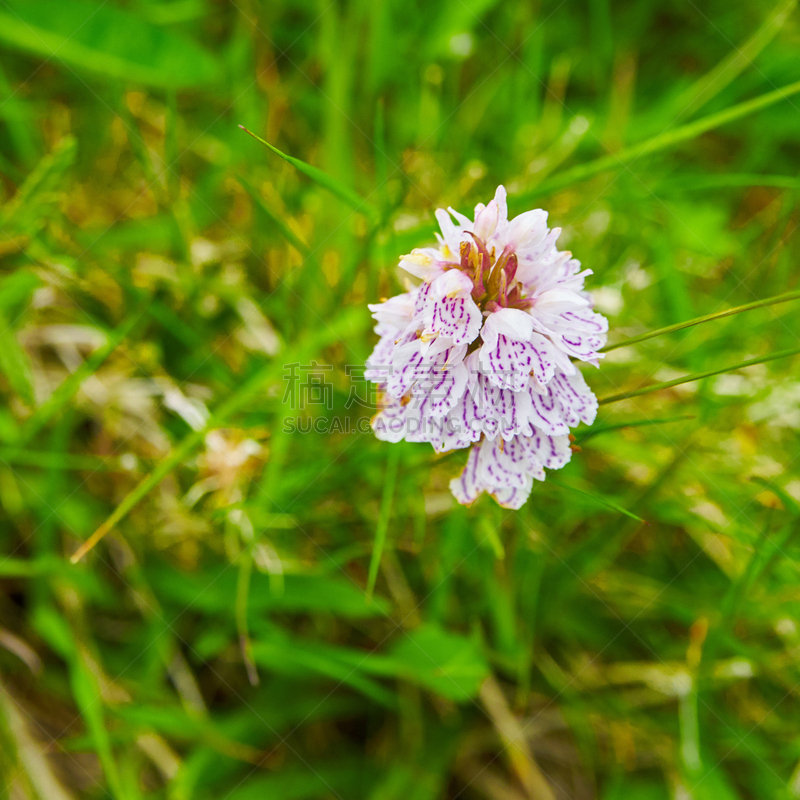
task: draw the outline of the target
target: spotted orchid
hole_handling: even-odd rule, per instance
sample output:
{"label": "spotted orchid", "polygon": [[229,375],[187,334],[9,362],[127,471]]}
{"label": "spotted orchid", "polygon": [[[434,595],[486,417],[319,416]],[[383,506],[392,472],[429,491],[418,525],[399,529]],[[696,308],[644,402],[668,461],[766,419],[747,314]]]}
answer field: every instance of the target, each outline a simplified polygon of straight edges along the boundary
{"label": "spotted orchid", "polygon": [[471,447],[466,467],[449,485],[459,503],[472,504],[483,491],[492,495],[502,507],[518,509],[528,500],[534,480],[545,480],[544,468],[559,469],[571,459],[570,428],[594,422],[598,403],[574,362],[585,362],[598,366],[608,327],[607,320],[595,311],[583,282],[592,270],[582,270],[570,252],[555,248],[561,229],[547,227],[547,212],[535,209],[508,220],[506,191],[501,185],[489,205],[477,204],[473,221],[451,208],[435,212],[442,233],[437,234],[438,247],[417,249],[400,259],[400,267],[420,282],[404,293],[370,306],[380,338],[367,362],[366,378],[378,384],[382,400],[372,424],[376,437],[388,441],[429,442],[437,452]]}

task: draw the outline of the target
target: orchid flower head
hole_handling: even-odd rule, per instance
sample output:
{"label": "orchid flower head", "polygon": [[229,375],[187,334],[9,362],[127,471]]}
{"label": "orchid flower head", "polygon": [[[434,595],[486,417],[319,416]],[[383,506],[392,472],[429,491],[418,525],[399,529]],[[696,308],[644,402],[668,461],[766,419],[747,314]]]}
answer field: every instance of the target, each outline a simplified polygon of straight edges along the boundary
{"label": "orchid flower head", "polygon": [[380,338],[367,362],[366,378],[378,384],[383,400],[372,424],[376,437],[388,441],[429,442],[437,452],[471,448],[465,468],[449,485],[460,503],[472,504],[483,491],[491,495],[504,507],[518,509],[528,500],[534,480],[545,480],[545,469],[561,469],[571,459],[570,428],[593,423],[599,404],[575,363],[585,362],[598,367],[608,328],[607,320],[595,310],[583,284],[589,274],[570,253],[556,248],[561,228],[547,228],[548,213],[537,208],[509,220],[505,187],[499,186],[491,202],[477,205],[472,219],[450,208],[436,210],[438,246],[416,249],[401,258],[398,266],[420,282],[408,291],[369,307],[377,323],[375,330]]}

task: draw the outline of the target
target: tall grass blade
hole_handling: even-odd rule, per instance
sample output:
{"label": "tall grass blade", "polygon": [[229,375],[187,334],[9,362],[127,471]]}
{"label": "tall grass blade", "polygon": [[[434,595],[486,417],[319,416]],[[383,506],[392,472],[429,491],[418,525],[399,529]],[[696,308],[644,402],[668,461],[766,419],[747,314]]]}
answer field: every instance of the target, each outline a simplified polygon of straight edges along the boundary
{"label": "tall grass blade", "polygon": [[208,86],[218,81],[222,73],[220,61],[190,39],[148,23],[133,14],[107,3],[76,0],[66,3],[56,0],[5,0],[0,6],[0,41],[6,46],[102,75],[161,87],[176,88],[201,85]]}
{"label": "tall grass blade", "polygon": [[249,633],[248,620],[248,601],[250,589],[250,581],[253,565],[253,559],[252,550],[248,547],[241,552],[237,581],[235,614],[241,652],[250,684],[254,686],[259,686],[259,678],[252,653],[252,644]]}
{"label": "tall grass blade", "polygon": [[56,451],[46,451],[22,449],[17,447],[0,447],[0,460],[11,466],[17,465],[51,470],[70,471],[68,470],[98,472],[128,472],[122,466],[117,458],[104,459],[90,455],[71,455]]}
{"label": "tall grass blade", "polygon": [[667,326],[605,346],[600,352],[609,352],[619,348],[635,344],[653,338],[707,322],[744,312],[785,302],[800,299],[800,290],[783,293],[772,297],[746,304],[719,312],[716,312],[693,319]]}
{"label": "tall grass blade", "polygon": [[645,520],[621,506],[605,497],[578,488],[570,484],[565,483],[553,478],[549,473],[547,478],[548,482],[566,490],[580,494],[590,499],[594,502],[607,507],[637,521],[644,523]]}
{"label": "tall grass blade", "polygon": [[72,373],[62,382],[50,396],[26,421],[15,444],[23,447],[60,411],[66,406],[79,390],[84,381],[96,372],[108,358],[128,336],[144,315],[150,300],[146,299],[140,302],[136,308],[109,336],[106,344],[97,349]]}
{"label": "tall grass blade", "polygon": [[797,4],[797,0],[781,0],[754,34],[739,47],[735,46],[729,54],[711,70],[695,82],[679,96],[675,103],[675,108],[679,109],[675,117],[675,121],[691,116],[729,85],[741,73],[747,68],[770,41],[778,34]]}
{"label": "tall grass blade", "polygon": [[733,173],[729,174],[699,175],[679,175],[665,180],[658,183],[655,190],[659,194],[669,191],[698,191],[710,189],[745,187],[761,187],[796,190],[800,188],[800,178],[779,174],[770,175],[743,173]]}
{"label": "tall grass blade", "polygon": [[0,230],[13,228],[23,233],[33,233],[32,229],[38,221],[38,216],[40,201],[51,194],[66,170],[74,163],[77,151],[77,140],[72,136],[65,136],[58,142],[50,153],[44,156],[25,180],[9,203],[5,205],[0,213]]}
{"label": "tall grass blade", "polygon": [[708,131],[741,118],[786,99],[800,92],[800,80],[757,97],[695,121],[664,132],[613,154],[576,166],[533,188],[509,199],[515,207],[523,206],[534,198],[562,189],[606,171],[621,168],[641,157],[664,150],[695,138]]}
{"label": "tall grass blade", "polygon": [[373,549],[370,563],[366,593],[367,601],[371,602],[381,558],[385,544],[391,512],[398,469],[400,448],[394,447],[389,449],[381,504]]}
{"label": "tall grass blade", "polygon": [[25,404],[30,407],[35,404],[32,369],[28,355],[18,341],[12,325],[4,313],[0,310],[0,371],[6,378],[9,385]]}
{"label": "tall grass blade", "polygon": [[774,482],[759,476],[754,476],[749,479],[754,482],[761,485],[773,492],[781,501],[784,506],[785,510],[789,512],[792,516],[800,517],[800,503],[794,498],[783,488],[778,485]]}
{"label": "tall grass blade", "polygon": [[640,396],[664,389],[725,373],[790,356],[800,353],[800,348],[794,348],[773,353],[768,355],[755,358],[732,365],[718,369],[697,373],[673,380],[654,384],[600,399],[599,404],[607,404],[634,397]]}
{"label": "tall grass blade", "polygon": [[378,218],[378,211],[356,192],[320,169],[312,166],[301,160],[284,153],[274,146],[245,127],[241,125],[239,127],[273,152],[293,166],[300,172],[323,188],[329,191],[356,211],[363,213],[374,220]]}
{"label": "tall grass blade", "polygon": [[240,175],[237,179],[259,209],[275,226],[287,242],[302,254],[309,255],[309,247],[291,229],[282,218],[271,209],[263,199],[260,194],[250,181]]}
{"label": "tall grass blade", "polygon": [[[122,501],[113,512],[78,549],[69,560],[75,564],[84,556],[107,534],[154,488],[203,441],[207,433],[220,425],[236,412],[243,408],[266,382],[274,378],[283,368],[282,364],[270,363],[258,371],[225,401],[220,406],[203,428],[193,431],[182,440],[169,456],[159,463],[150,475],[140,482]],[[352,334],[358,320],[363,323],[360,308],[349,312],[344,312],[324,330],[310,335],[286,360],[303,363],[320,348],[346,334]]]}
{"label": "tall grass blade", "polygon": [[582,444],[591,438],[598,435],[618,430],[639,427],[644,427],[661,424],[665,424],[696,419],[695,415],[681,415],[665,418],[631,420],[613,424],[594,426],[586,431],[582,436],[577,437],[577,443]]}

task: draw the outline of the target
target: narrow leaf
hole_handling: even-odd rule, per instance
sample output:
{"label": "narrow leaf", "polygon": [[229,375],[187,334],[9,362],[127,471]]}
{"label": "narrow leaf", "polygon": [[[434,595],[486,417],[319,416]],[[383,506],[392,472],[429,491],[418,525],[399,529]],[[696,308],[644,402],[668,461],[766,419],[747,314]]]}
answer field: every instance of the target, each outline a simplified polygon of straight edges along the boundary
{"label": "narrow leaf", "polygon": [[753,476],[750,480],[763,486],[770,490],[780,499],[786,510],[793,516],[800,517],[800,503],[796,500],[784,489],[774,482],[758,476]]}
{"label": "narrow leaf", "polygon": [[106,3],[71,0],[67,3],[57,0],[5,0],[0,6],[0,41],[9,46],[105,76],[162,87],[174,88],[215,83],[221,75],[220,63],[210,54],[190,40],[146,22],[134,15]]}
{"label": "narrow leaf", "polygon": [[690,116],[730,84],[739,74],[752,65],[754,60],[763,49],[779,32],[797,4],[797,0],[781,0],[754,34],[740,46],[734,46],[731,52],[711,70],[695,82],[677,98],[674,106],[678,111],[674,118],[677,121]]}
{"label": "narrow leaf", "polygon": [[476,697],[482,683],[489,674],[489,668],[478,644],[474,639],[450,632],[432,623],[427,623],[410,632],[403,632],[392,647],[389,655],[371,653],[363,657],[359,655],[358,666],[363,671],[382,676],[400,678],[424,687],[444,697],[457,701],[464,702]]}
{"label": "narrow leaf", "polygon": [[0,311],[7,312],[15,306],[27,303],[32,293],[40,285],[40,279],[33,273],[25,270],[21,270],[5,276],[0,283]]}
{"label": "narrow leaf", "polygon": [[[281,364],[270,363],[257,372],[226,400],[209,419],[205,427],[191,432],[178,445],[169,456],[159,463],[154,470],[129,493],[105,521],[79,548],[70,559],[74,565],[85,555],[131,511],[138,503],[201,444],[209,431],[221,425],[229,417],[247,404],[263,385],[283,369]],[[289,363],[293,360],[303,363],[310,353],[316,352],[321,346],[347,333],[352,333],[354,313],[346,312],[324,329],[308,336],[291,357],[287,356]],[[358,317],[362,316],[359,310]]]}
{"label": "narrow leaf", "polygon": [[626,346],[632,345],[662,335],[670,333],[700,324],[744,312],[793,300],[800,299],[800,291],[792,291],[769,298],[752,302],[720,312],[716,312],[686,321],[667,326],[605,346],[600,352],[608,352]]}
{"label": "narrow leaf", "polygon": [[50,470],[70,470],[100,472],[130,472],[119,463],[119,459],[113,458],[104,459],[90,455],[74,455],[56,451],[46,451],[22,449],[15,447],[0,447],[0,459],[12,466],[18,465]]}
{"label": "narrow leaf", "polygon": [[58,559],[52,558],[23,559],[8,556],[0,559],[0,577],[5,578],[31,578],[59,571],[60,564]]}
{"label": "narrow leaf", "polygon": [[623,429],[648,426],[696,419],[695,415],[681,415],[671,417],[655,419],[646,419],[632,420],[611,424],[594,426],[586,431],[583,435],[577,438],[577,443],[582,444],[595,436],[609,432]]}
{"label": "narrow leaf", "polygon": [[[21,233],[28,234],[32,233],[38,225],[42,207],[56,187],[63,173],[73,164],[77,150],[77,143],[75,137],[67,136],[60,140],[51,153],[44,156],[25,180],[9,203],[0,211],[0,228],[13,228]],[[0,31],[2,31],[2,12],[0,12]]]}
{"label": "narrow leaf", "polygon": [[588,492],[557,480],[548,475],[548,482],[567,490],[573,492],[580,494],[590,499],[594,502],[607,507],[637,521],[644,523],[645,520],[605,497],[598,494]]}
{"label": "narrow leaf", "polygon": [[366,594],[367,600],[371,601],[382,554],[384,548],[393,499],[399,461],[399,448],[390,446],[388,457],[381,504],[368,576]]}
{"label": "narrow leaf", "polygon": [[76,645],[79,651],[75,653],[70,665],[70,682],[73,696],[94,742],[95,748],[113,796],[122,800],[125,796],[116,762],[113,755],[110,737],[106,727],[101,691],[97,678],[86,663],[83,655],[80,651],[80,645]]}
{"label": "narrow leaf", "polygon": [[378,215],[377,210],[373,207],[363,198],[353,190],[325,172],[302,161],[286,154],[245,127],[241,125],[239,127],[266,147],[296,168],[301,173],[336,196],[357,211],[365,214],[373,219],[377,219]]}
{"label": "narrow leaf", "polygon": [[45,402],[28,418],[23,426],[17,445],[25,445],[74,397],[85,380],[94,374],[130,333],[143,316],[150,299],[146,299],[112,332],[105,344],[97,349],[72,373],[61,383]]}
{"label": "narrow leaf", "polygon": [[522,206],[537,197],[562,189],[606,171],[621,168],[643,156],[658,152],[695,138],[708,131],[741,118],[786,99],[800,92],[800,80],[784,87],[772,91],[717,113],[712,114],[695,121],[664,132],[620,151],[574,167],[535,187],[512,198],[515,206]]}
{"label": "narrow leaf", "polygon": [[259,678],[252,655],[252,644],[249,633],[248,620],[248,602],[250,591],[250,581],[253,564],[253,556],[250,548],[246,548],[241,554],[240,559],[237,580],[235,611],[237,630],[239,637],[240,648],[250,684],[254,686],[259,685]]}
{"label": "narrow leaf", "polygon": [[740,173],[730,174],[694,175],[681,175],[673,177],[658,183],[656,189],[657,194],[661,194],[667,191],[690,191],[721,188],[750,187],[764,187],[795,190],[800,189],[800,178],[783,175],[771,175]]}
{"label": "narrow leaf", "polygon": [[291,229],[284,221],[281,217],[272,210],[263,199],[260,194],[248,180],[242,176],[238,176],[237,180],[247,192],[260,211],[271,220],[278,230],[287,241],[291,245],[301,253],[305,255],[309,254],[309,248]]}
{"label": "narrow leaf", "polygon": [[800,353],[800,347],[777,352],[718,369],[697,373],[670,381],[659,383],[600,399],[599,404],[606,404],[638,396],[709,377],[738,370],[746,367],[764,363]]}
{"label": "narrow leaf", "polygon": [[27,406],[33,406],[35,402],[32,379],[32,371],[28,357],[17,340],[14,330],[5,315],[0,311],[0,370],[5,376],[11,388],[23,401]]}

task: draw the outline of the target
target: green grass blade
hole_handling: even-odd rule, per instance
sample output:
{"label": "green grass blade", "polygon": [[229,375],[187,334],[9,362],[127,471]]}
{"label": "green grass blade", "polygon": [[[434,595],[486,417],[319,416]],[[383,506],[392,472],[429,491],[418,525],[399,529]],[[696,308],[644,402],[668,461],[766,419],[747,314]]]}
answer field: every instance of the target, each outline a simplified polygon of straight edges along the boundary
{"label": "green grass blade", "polygon": [[768,175],[744,173],[732,174],[696,175],[681,175],[667,179],[657,184],[656,190],[659,194],[670,191],[697,191],[709,189],[745,187],[763,187],[795,190],[800,189],[800,178],[783,175]]}
{"label": "green grass blade", "polygon": [[768,355],[755,358],[722,368],[693,374],[673,380],[654,384],[600,399],[599,404],[603,405],[669,388],[713,376],[787,357],[800,353],[800,348],[794,348],[773,353]]}
{"label": "green grass blade", "polygon": [[38,577],[52,573],[56,573],[60,571],[60,560],[51,558],[44,557],[35,559],[26,559],[10,557],[0,558],[0,577],[5,578],[31,578]]}
{"label": "green grass blade", "polygon": [[32,372],[30,362],[26,353],[17,340],[15,332],[4,313],[0,312],[0,370],[6,378],[11,388],[27,406],[33,406],[35,402]]}
{"label": "green grass blade", "polygon": [[78,391],[85,380],[95,373],[130,333],[145,313],[149,300],[143,300],[139,305],[109,336],[106,344],[96,350],[72,373],[62,382],[50,396],[28,419],[23,426],[19,440],[14,444],[24,446],[60,411],[65,407]]}
{"label": "green grass blade", "polygon": [[780,0],[758,30],[740,47],[734,46],[730,53],[711,70],[689,87],[676,101],[675,106],[679,110],[675,119],[678,121],[693,114],[710,100],[717,95],[748,67],[752,66],[753,62],[761,51],[776,37],[797,4],[797,0]]}
{"label": "green grass blade", "polygon": [[739,74],[752,65],[753,61],[769,42],[778,34],[797,4],[797,0],[780,0],[770,14],[756,32],[740,47],[734,46],[731,52],[711,70],[695,82],[677,98],[674,108],[680,109],[674,119],[678,121],[693,114],[729,85]]}
{"label": "green grass blade", "polygon": [[664,150],[695,138],[704,133],[787,99],[800,92],[800,80],[719,112],[707,116],[695,121],[664,132],[620,151],[574,167],[537,186],[530,190],[508,199],[516,207],[523,206],[534,198],[562,189],[606,171],[618,169],[639,158]]}
{"label": "green grass blade", "polygon": [[107,519],[71,557],[71,562],[76,563],[125,517],[134,507],[201,443],[208,431],[222,423],[231,414],[242,407],[257,391],[260,386],[273,376],[275,368],[272,364],[258,372],[227,400],[210,419],[206,426],[187,435],[166,459],[160,462],[149,476],[143,480],[128,494]]}
{"label": "green grass blade", "polygon": [[382,554],[384,548],[393,501],[399,461],[399,448],[390,446],[388,456],[382,498],[375,538],[369,569],[366,593],[367,601],[371,601]]}
{"label": "green grass blade", "polygon": [[9,203],[5,205],[0,213],[0,229],[13,230],[27,234],[32,233],[37,226],[44,201],[48,200],[63,175],[75,161],[77,150],[77,140],[71,136],[66,136],[59,141],[51,152],[43,157],[34,170],[30,173]]}
{"label": "green grass blade", "polygon": [[662,335],[670,333],[700,324],[744,312],[785,302],[800,299],[800,290],[785,293],[722,311],[716,312],[686,321],[667,326],[605,346],[600,352],[609,352],[622,347],[632,345]]}
{"label": "green grass blade", "polygon": [[[78,549],[69,560],[75,564],[124,518],[130,511],[203,441],[207,433],[224,422],[233,414],[243,408],[266,382],[274,378],[283,368],[282,364],[272,362],[259,370],[225,401],[219,407],[202,429],[193,431],[182,440],[169,456],[159,463],[152,472],[127,495],[112,513]],[[352,334],[354,320],[364,316],[359,308],[350,312],[345,312],[322,331],[311,334],[293,355],[287,355],[287,362],[305,362],[310,355],[329,342],[335,340],[345,334]]]}
{"label": "green grass blade", "polygon": [[123,791],[118,768],[112,750],[110,737],[106,726],[100,686],[97,679],[88,666],[84,657],[80,650],[80,644],[76,642],[76,650],[71,660],[70,680],[73,696],[94,742],[95,748],[113,796],[122,800],[128,794]]}
{"label": "green grass blade", "polygon": [[75,0],[65,4],[59,0],[38,0],[34,4],[24,0],[5,0],[0,6],[0,40],[7,46],[35,54],[44,58],[103,75],[160,87],[175,88],[214,84],[222,76],[221,66],[217,59],[191,40],[147,23],[136,16],[106,3]]}
{"label": "green grass blade", "polygon": [[639,522],[645,523],[645,520],[614,502],[597,494],[580,489],[570,484],[565,483],[553,478],[548,474],[547,481],[563,489],[583,495],[596,503],[607,507]]}
{"label": "green grass blade", "polygon": [[4,70],[0,65],[0,113],[4,119],[12,146],[25,166],[31,166],[35,161],[40,145],[39,133],[33,121],[32,109],[29,104],[18,98],[9,83]]}
{"label": "green grass blade", "polygon": [[248,602],[250,590],[250,581],[253,564],[252,550],[248,547],[243,550],[240,556],[236,590],[235,616],[241,652],[250,684],[254,686],[259,685],[259,679],[252,653],[252,644],[249,633],[248,622]]}
{"label": "green grass blade", "polygon": [[272,211],[263,199],[260,194],[248,179],[240,175],[237,179],[259,209],[275,226],[288,243],[304,255],[309,255],[309,248],[291,229],[280,216]]}
{"label": "green grass blade", "polygon": [[30,271],[19,270],[4,277],[0,281],[0,311],[8,313],[11,308],[28,302],[34,290],[40,286],[40,279]]}
{"label": "green grass blade", "polygon": [[116,458],[103,459],[92,455],[75,455],[54,451],[27,450],[16,447],[0,447],[0,460],[11,465],[15,465],[62,471],[121,472],[127,472]]}
{"label": "green grass blade", "polygon": [[378,211],[365,199],[353,190],[325,172],[283,152],[245,127],[241,125],[239,127],[273,152],[293,166],[300,172],[323,188],[335,195],[356,211],[363,213],[374,220],[378,218]]}
{"label": "green grass blade", "polygon": [[773,492],[781,501],[788,512],[795,517],[800,517],[800,503],[785,490],[774,482],[758,476],[753,476],[750,480],[763,486]]}
{"label": "green grass blade", "polygon": [[112,749],[110,736],[106,727],[103,696],[96,670],[91,664],[92,658],[78,632],[54,606],[47,604],[38,608],[35,625],[39,633],[68,665],[69,684],[73,699],[85,724],[106,779],[111,796],[118,800],[131,800],[123,790],[119,772]]}
{"label": "green grass blade", "polygon": [[598,435],[618,430],[637,427],[645,427],[660,424],[666,424],[674,422],[685,421],[696,419],[695,415],[680,415],[676,416],[656,419],[645,419],[633,420],[612,424],[596,426],[591,428],[585,432],[585,434],[577,438],[577,444],[582,444],[591,438]]}

